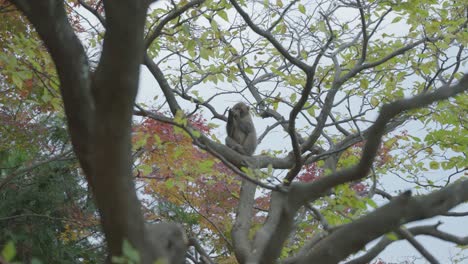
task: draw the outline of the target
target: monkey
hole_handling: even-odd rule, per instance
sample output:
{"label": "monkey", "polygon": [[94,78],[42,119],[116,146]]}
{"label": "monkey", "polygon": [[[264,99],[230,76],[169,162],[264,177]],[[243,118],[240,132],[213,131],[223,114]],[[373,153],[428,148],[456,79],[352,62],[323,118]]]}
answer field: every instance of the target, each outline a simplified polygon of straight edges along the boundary
{"label": "monkey", "polygon": [[229,111],[228,119],[226,127],[227,135],[225,142],[228,147],[236,151],[241,154],[250,156],[254,153],[257,146],[257,140],[255,128],[249,111],[251,109],[245,103],[239,102],[232,107]]}
{"label": "monkey", "polygon": [[[185,263],[185,256],[188,249],[188,239],[183,228],[179,225],[175,223],[160,222],[162,223],[148,224],[146,225],[146,229],[147,237],[152,246],[156,248],[159,247],[159,249],[163,251],[164,255],[161,259],[162,263],[181,264]],[[161,262],[156,261],[157,263]]]}

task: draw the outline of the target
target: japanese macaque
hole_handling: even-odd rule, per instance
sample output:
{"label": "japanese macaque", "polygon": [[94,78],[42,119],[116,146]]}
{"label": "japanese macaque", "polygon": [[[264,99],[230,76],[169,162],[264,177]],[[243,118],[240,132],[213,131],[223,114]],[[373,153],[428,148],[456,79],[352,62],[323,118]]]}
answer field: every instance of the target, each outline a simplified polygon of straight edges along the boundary
{"label": "japanese macaque", "polygon": [[227,146],[232,149],[243,155],[251,156],[255,151],[257,144],[257,140],[255,128],[249,111],[249,106],[241,102],[239,102],[232,107],[229,111],[228,119],[226,127],[227,132],[227,136],[225,141]]}
{"label": "japanese macaque", "polygon": [[[162,263],[181,264],[185,263],[185,256],[188,249],[188,240],[182,227],[177,224],[173,223],[159,223],[155,224],[150,224],[146,226],[148,238],[150,242],[154,247],[158,246],[166,254],[162,259]],[[155,261],[159,264],[161,262]]]}

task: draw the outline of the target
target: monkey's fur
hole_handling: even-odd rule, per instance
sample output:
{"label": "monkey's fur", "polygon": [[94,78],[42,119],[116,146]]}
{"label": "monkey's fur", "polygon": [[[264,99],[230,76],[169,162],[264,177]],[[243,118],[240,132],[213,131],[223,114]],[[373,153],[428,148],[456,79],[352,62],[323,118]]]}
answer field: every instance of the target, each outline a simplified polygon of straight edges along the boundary
{"label": "monkey's fur", "polygon": [[148,238],[150,242],[156,249],[157,245],[166,254],[160,258],[158,263],[185,264],[185,255],[188,249],[188,239],[183,229],[180,225],[173,223],[168,223],[164,222],[162,223],[150,224],[146,225],[146,230]]}
{"label": "monkey's fur", "polygon": [[255,151],[257,144],[257,138],[255,128],[252,119],[250,115],[249,108],[245,103],[239,102],[232,107],[229,111],[228,119],[226,127],[227,132],[227,136],[225,141],[227,146],[241,154],[251,156]]}

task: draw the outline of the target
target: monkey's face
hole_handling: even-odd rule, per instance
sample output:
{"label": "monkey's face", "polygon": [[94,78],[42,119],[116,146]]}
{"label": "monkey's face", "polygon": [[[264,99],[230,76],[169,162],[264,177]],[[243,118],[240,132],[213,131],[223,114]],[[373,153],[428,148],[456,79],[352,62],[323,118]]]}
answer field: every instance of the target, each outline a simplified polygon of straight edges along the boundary
{"label": "monkey's face", "polygon": [[244,117],[244,116],[249,114],[249,107],[243,103],[236,103],[238,104],[234,105],[232,109],[230,110],[234,117],[236,118],[240,118]]}

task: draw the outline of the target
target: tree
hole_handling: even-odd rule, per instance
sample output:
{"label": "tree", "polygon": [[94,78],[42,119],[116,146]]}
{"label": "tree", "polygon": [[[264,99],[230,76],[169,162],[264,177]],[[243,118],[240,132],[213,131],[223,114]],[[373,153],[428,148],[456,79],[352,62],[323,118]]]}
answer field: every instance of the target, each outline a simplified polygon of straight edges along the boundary
{"label": "tree", "polygon": [[[104,34],[95,26],[95,38],[87,40],[102,48],[98,62],[92,62],[69,22],[66,9],[77,10],[60,0],[35,1],[13,0],[13,4],[24,14],[40,36],[56,67],[71,141],[97,205],[109,255],[115,257],[128,253],[128,245],[137,250],[143,264],[167,258],[174,264],[182,255],[170,251],[183,247],[185,243],[176,226],[163,224],[155,225],[155,234],[146,231],[132,175],[132,119],[134,114],[172,125],[191,139],[197,151],[206,151],[242,178],[228,252],[240,263],[272,263],[279,259],[288,263],[336,263],[359,251],[372,240],[384,236],[374,249],[349,262],[366,264],[394,239],[408,239],[431,264],[438,261],[414,239],[414,235],[426,234],[464,245],[467,240],[437,230],[437,226],[405,228],[404,224],[438,215],[467,215],[449,212],[453,207],[468,200],[468,181],[461,175],[466,169],[466,124],[468,76],[461,72],[466,58],[466,7],[462,3],[425,1],[405,3],[382,1],[284,2],[209,1],[197,0],[154,4],[150,1],[78,1],[78,5],[89,11],[104,28]],[[259,141],[263,144],[273,132],[281,131],[290,141],[285,151],[273,151],[250,157],[243,156],[207,136],[207,132],[189,122],[191,114],[181,107],[183,100],[195,107],[195,112],[206,109],[213,118],[226,122],[226,118],[217,102],[233,94],[243,96],[269,125],[261,131]],[[150,110],[135,104],[141,64],[145,65],[159,85],[170,114]],[[393,196],[378,188],[388,177],[392,173],[424,189],[423,194],[413,196],[409,190]],[[422,137],[397,129],[414,119],[427,131]],[[254,202],[257,189],[267,191],[268,212],[258,212]],[[203,247],[191,242],[202,255],[191,262],[211,262]],[[426,176],[429,169],[445,175],[441,184]],[[377,193],[391,200],[379,207],[373,199]],[[409,27],[407,32],[385,30],[392,25]],[[268,215],[263,223],[254,226],[254,215]],[[161,168],[164,164],[146,164]],[[275,171],[285,171],[277,177]]]}
{"label": "tree", "polygon": [[[36,169],[33,173],[29,172],[25,177],[19,177],[9,182],[8,186],[2,188],[2,202],[0,208],[0,225],[2,230],[0,243],[5,246],[10,240],[15,246],[15,255],[25,263],[30,263],[34,258],[57,263],[76,263],[76,259],[83,258],[97,262],[102,262],[103,252],[92,244],[86,237],[93,234],[97,228],[97,224],[87,210],[83,210],[86,200],[80,200],[86,190],[79,183],[80,178],[76,174],[75,162],[60,161],[58,162],[50,162]],[[62,192],[65,186],[66,192]]]}

